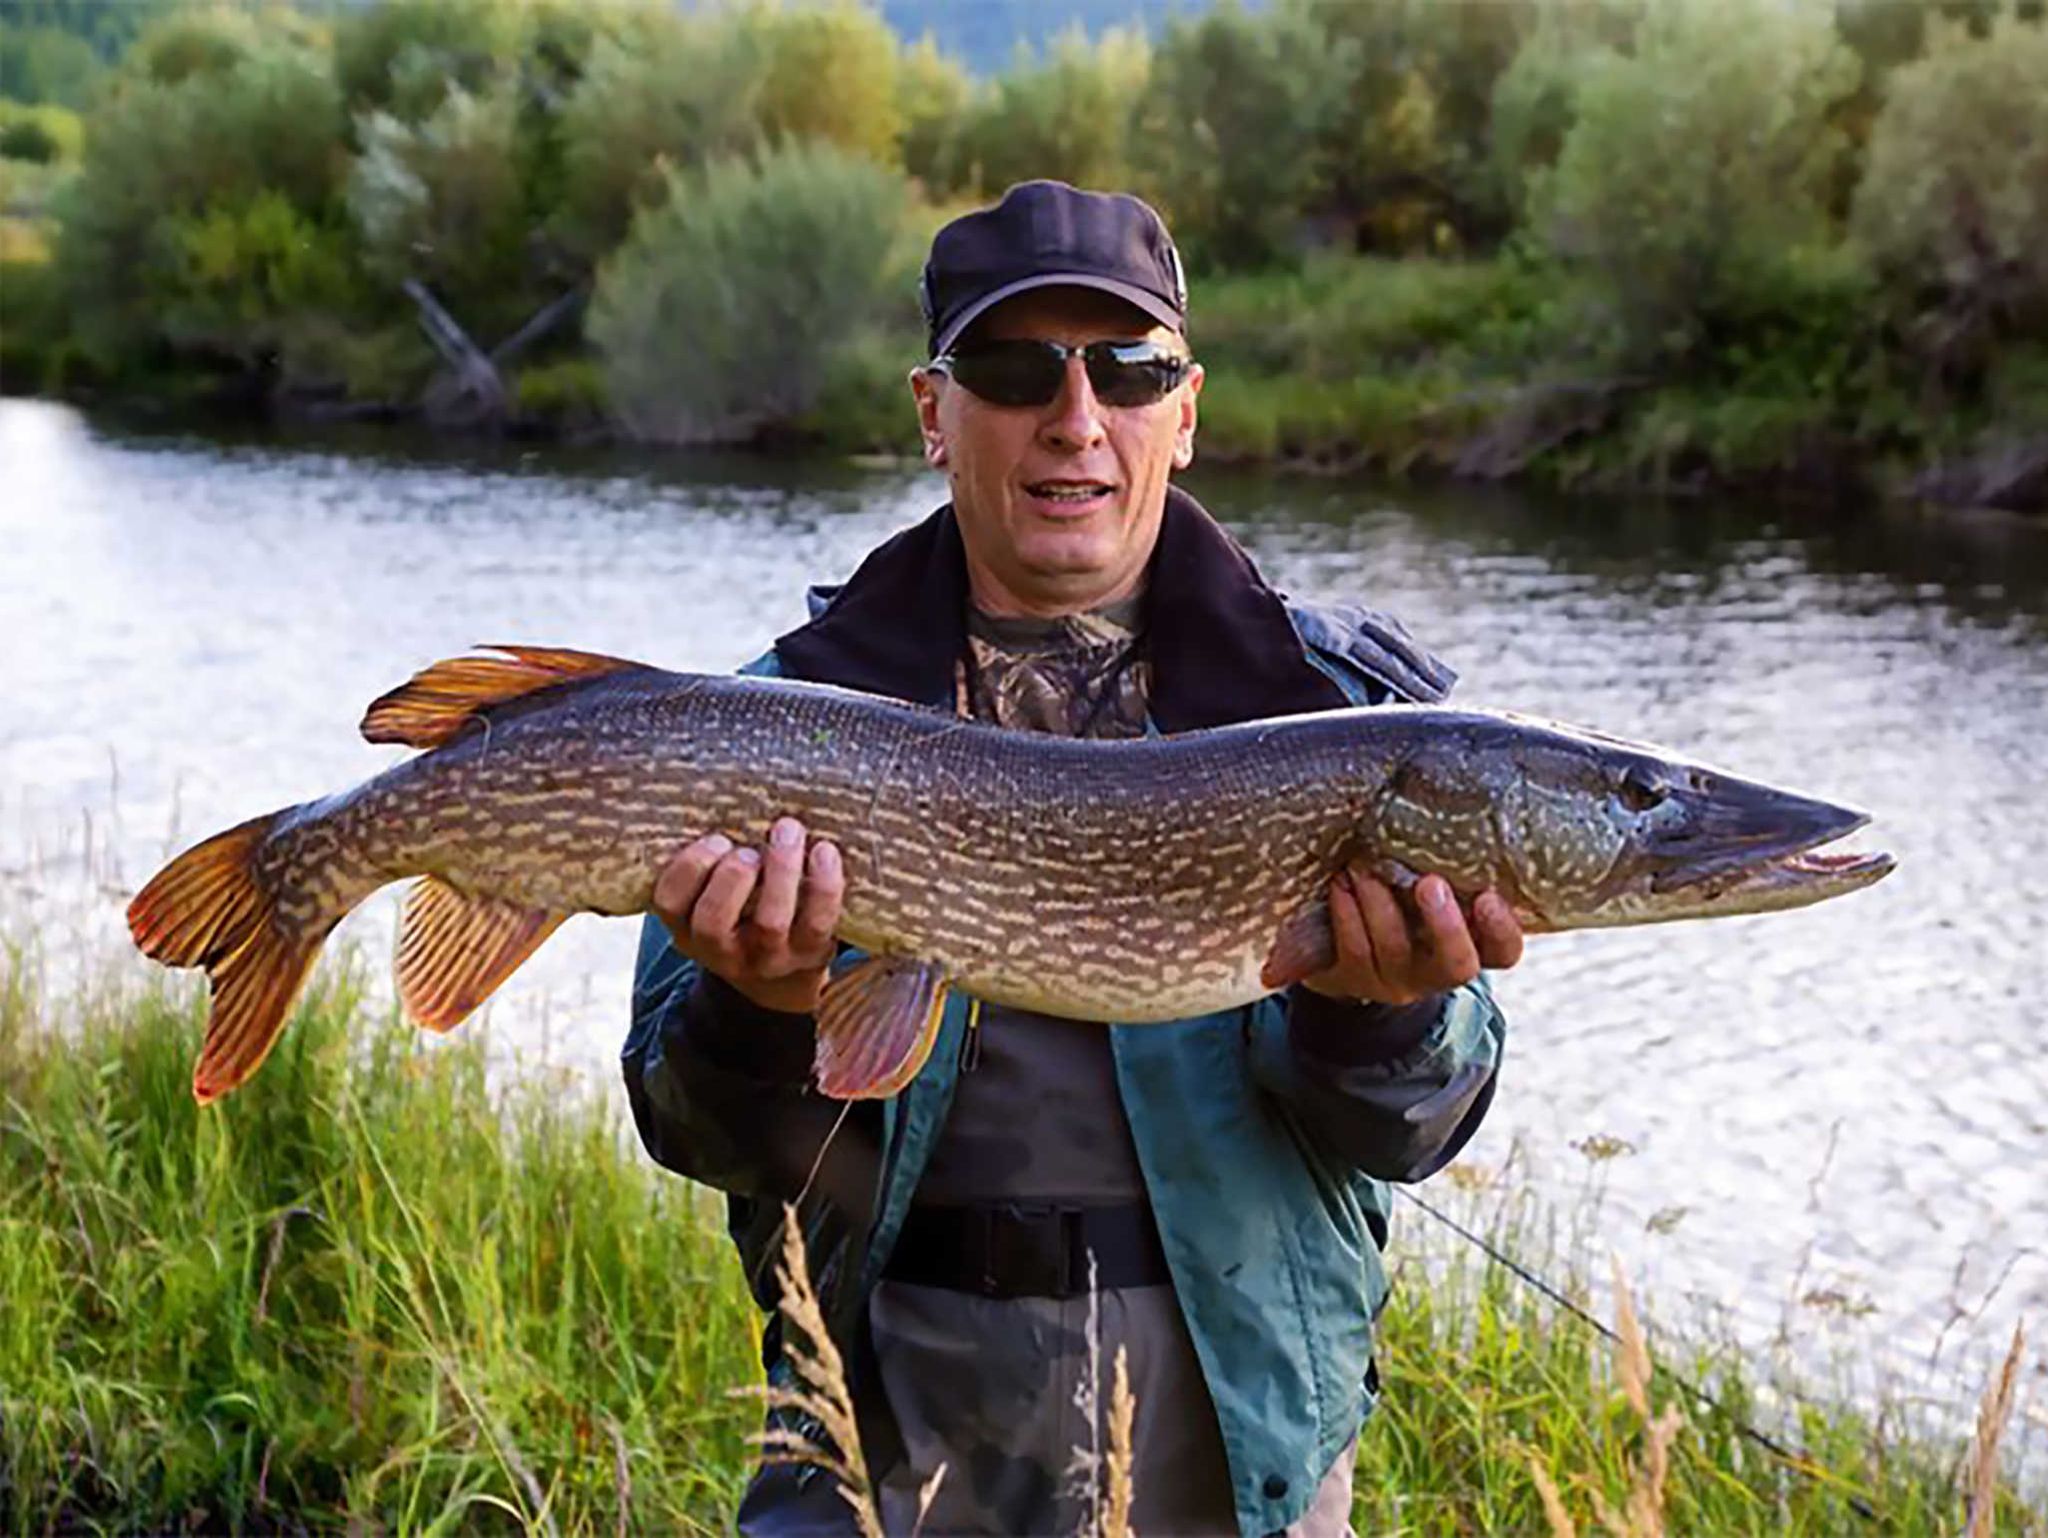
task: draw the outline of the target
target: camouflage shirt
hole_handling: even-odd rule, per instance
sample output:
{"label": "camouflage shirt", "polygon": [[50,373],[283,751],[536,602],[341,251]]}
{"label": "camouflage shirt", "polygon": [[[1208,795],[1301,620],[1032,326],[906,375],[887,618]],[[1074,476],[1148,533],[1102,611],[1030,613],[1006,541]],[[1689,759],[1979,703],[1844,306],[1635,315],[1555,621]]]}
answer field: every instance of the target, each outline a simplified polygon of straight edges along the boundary
{"label": "camouflage shirt", "polygon": [[[870,1299],[869,1319],[884,1388],[906,1456],[882,1478],[883,1517],[890,1533],[913,1529],[922,1488],[941,1465],[947,1470],[922,1528],[927,1535],[1087,1532],[1090,1481],[1074,1459],[1102,1436],[1088,1411],[1092,1389],[1104,1403],[1118,1346],[1128,1351],[1135,1397],[1135,1530],[1161,1535],[1237,1534],[1227,1457],[1194,1347],[1171,1285],[1105,1290],[1095,1301],[1099,1348],[1089,1351],[1090,1299],[990,1298],[884,1280]],[[918,1201],[947,1204],[1028,1201],[1080,1206],[1143,1202],[1147,1192],[1119,1092],[1108,1034],[1102,1026],[984,1005],[964,1057],[951,1111],[918,1187]],[[1144,735],[1150,673],[1139,636],[1139,599],[1094,612],[1047,621],[970,615],[967,647],[955,670],[959,713],[1017,729],[1124,739]],[[1339,1460],[1295,1534],[1324,1538],[1348,1532],[1349,1453]]]}

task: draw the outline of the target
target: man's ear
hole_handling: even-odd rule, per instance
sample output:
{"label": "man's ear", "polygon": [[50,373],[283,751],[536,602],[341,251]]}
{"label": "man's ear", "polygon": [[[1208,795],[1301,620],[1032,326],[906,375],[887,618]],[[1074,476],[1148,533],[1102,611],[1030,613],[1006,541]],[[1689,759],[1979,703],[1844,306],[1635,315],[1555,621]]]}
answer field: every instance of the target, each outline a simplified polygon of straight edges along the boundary
{"label": "man's ear", "polygon": [[947,462],[947,447],[944,433],[939,421],[939,402],[944,383],[943,377],[926,368],[919,367],[911,370],[908,376],[916,405],[925,458],[933,468],[943,468]]}
{"label": "man's ear", "polygon": [[1188,376],[1182,387],[1173,453],[1173,465],[1175,469],[1185,469],[1193,462],[1195,455],[1194,442],[1198,416],[1197,401],[1205,376],[1202,366],[1198,363],[1191,365]]}

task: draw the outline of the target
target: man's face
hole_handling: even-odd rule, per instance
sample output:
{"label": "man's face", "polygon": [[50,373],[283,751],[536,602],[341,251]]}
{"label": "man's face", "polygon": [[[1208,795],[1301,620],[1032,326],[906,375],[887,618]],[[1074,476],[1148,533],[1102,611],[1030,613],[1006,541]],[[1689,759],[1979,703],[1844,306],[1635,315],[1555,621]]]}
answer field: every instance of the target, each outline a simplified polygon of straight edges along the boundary
{"label": "man's face", "polygon": [[[911,374],[928,461],[947,474],[966,550],[973,599],[990,613],[1045,615],[1077,612],[1125,597],[1137,587],[1156,543],[1170,471],[1191,463],[1202,370],[1196,365],[1182,384],[1152,406],[1114,407],[1097,400],[1080,357],[1070,357],[1060,393],[1044,407],[1010,407],[984,401],[945,374],[922,368]],[[1057,287],[1023,293],[995,307],[973,328],[976,340],[1037,339],[1071,344],[1152,339],[1184,352],[1180,337],[1114,296],[1087,289]]]}

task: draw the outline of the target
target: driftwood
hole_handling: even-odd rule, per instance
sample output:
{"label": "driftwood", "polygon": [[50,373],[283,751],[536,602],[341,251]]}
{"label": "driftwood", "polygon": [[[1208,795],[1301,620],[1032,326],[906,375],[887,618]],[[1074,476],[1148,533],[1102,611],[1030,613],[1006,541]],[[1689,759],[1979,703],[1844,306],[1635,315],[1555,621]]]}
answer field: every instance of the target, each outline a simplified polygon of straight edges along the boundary
{"label": "driftwood", "polygon": [[502,426],[509,413],[510,395],[501,368],[581,308],[587,289],[580,283],[545,305],[487,354],[479,348],[462,326],[418,279],[406,278],[401,286],[419,310],[421,327],[447,365],[429,381],[420,404],[429,422],[436,426],[469,429]]}
{"label": "driftwood", "polygon": [[1461,446],[1451,469],[1460,478],[1500,480],[1519,474],[1539,455],[1606,427],[1626,393],[1643,386],[1639,378],[1614,378],[1536,384],[1511,393],[1506,407]]}
{"label": "driftwood", "polygon": [[1942,461],[1920,472],[1910,484],[1909,493],[1917,499],[1949,505],[1994,508],[2024,512],[2048,512],[2048,433],[2028,439],[2010,440],[1991,445],[1959,461]]}

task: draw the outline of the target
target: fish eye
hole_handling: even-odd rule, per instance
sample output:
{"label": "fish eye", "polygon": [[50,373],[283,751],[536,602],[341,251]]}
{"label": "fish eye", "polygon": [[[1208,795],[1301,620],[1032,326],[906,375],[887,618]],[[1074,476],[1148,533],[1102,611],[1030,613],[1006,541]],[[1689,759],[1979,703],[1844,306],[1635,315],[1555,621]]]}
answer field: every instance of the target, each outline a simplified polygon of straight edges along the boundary
{"label": "fish eye", "polygon": [[1647,812],[1660,804],[1667,798],[1668,788],[1662,781],[1640,766],[1632,766],[1624,773],[1617,790],[1618,798],[1627,809],[1636,812]]}

